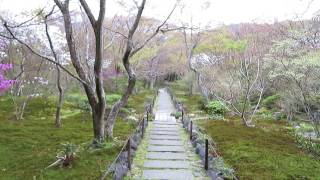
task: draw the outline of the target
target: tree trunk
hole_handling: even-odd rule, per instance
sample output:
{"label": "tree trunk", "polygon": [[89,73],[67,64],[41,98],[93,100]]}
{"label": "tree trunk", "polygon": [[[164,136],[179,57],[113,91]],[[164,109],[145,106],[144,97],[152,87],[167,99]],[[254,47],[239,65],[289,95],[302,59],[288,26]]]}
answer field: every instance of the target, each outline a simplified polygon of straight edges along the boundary
{"label": "tree trunk", "polygon": [[59,99],[57,104],[56,113],[55,121],[55,125],[57,128],[61,127],[61,110],[63,102],[63,98],[64,94],[63,89],[61,85],[61,72],[59,67],[57,66],[56,65],[57,75],[57,85],[59,93]]}
{"label": "tree trunk", "polygon": [[152,89],[153,90],[155,85],[155,81],[156,81],[154,77],[151,77],[150,84],[150,89]]}
{"label": "tree trunk", "polygon": [[94,110],[92,110],[93,125],[94,133],[94,137],[93,144],[96,145],[97,145],[104,141],[105,137],[104,128],[104,113],[105,115],[104,109],[99,108],[99,106]]}
{"label": "tree trunk", "polygon": [[197,76],[197,86],[198,86],[201,93],[205,98],[207,102],[208,101],[209,101],[208,93],[204,91],[206,90],[204,88],[201,84],[201,74],[199,72],[195,72]]}
{"label": "tree trunk", "polygon": [[98,19],[96,20],[89,7],[85,0],[79,0],[86,13],[94,30],[95,40],[95,61],[94,66],[95,86],[91,86],[87,72],[85,72],[83,68],[76,50],[76,46],[73,35],[73,30],[69,8],[69,0],[65,0],[63,4],[58,0],[54,0],[57,5],[61,11],[63,16],[65,29],[65,33],[68,47],[70,53],[71,61],[77,73],[80,78],[88,99],[90,105],[92,110],[93,126],[93,132],[94,136],[93,145],[97,144],[103,141],[105,136],[104,133],[104,119],[106,103],[105,100],[105,93],[103,87],[102,77],[101,73],[102,69],[102,26],[105,14],[105,0],[100,0],[100,7]]}
{"label": "tree trunk", "polygon": [[134,89],[136,81],[136,77],[132,70],[131,73],[127,73],[131,75],[129,75],[128,85],[126,91],[122,96],[120,100],[113,105],[109,114],[107,117],[106,122],[105,133],[107,138],[112,138],[113,136],[113,130],[115,121],[118,114],[121,108],[127,103],[128,99],[132,93]]}
{"label": "tree trunk", "polygon": [[[55,124],[55,125],[57,128],[61,127],[61,110],[63,102],[63,89],[61,85],[61,73],[60,68],[57,64],[56,66],[57,78],[57,86],[59,93],[59,98],[56,109]],[[47,19],[53,12],[54,8],[53,8],[50,13],[46,15],[44,19],[46,35],[50,46],[51,51],[54,57],[55,61],[59,63],[59,60],[55,50],[53,44],[49,31],[48,22],[47,24]]]}
{"label": "tree trunk", "polygon": [[105,133],[107,138],[112,138],[113,136],[113,129],[115,121],[120,109],[127,103],[129,97],[132,93],[134,89],[136,81],[136,76],[133,69],[131,68],[129,60],[134,53],[132,52],[133,46],[132,41],[133,43],[133,36],[139,24],[142,14],[146,1],[147,0],[142,0],[141,5],[139,6],[137,15],[132,26],[129,30],[128,36],[126,44],[126,48],[123,55],[122,60],[122,62],[128,75],[128,84],[126,90],[119,101],[113,105],[105,123]]}

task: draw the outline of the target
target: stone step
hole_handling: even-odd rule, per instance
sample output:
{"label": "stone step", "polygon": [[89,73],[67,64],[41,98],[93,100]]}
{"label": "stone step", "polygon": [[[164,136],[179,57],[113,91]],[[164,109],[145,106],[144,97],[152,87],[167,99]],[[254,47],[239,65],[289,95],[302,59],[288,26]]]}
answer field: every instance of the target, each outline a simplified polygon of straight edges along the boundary
{"label": "stone step", "polygon": [[144,162],[144,167],[147,168],[158,168],[175,169],[185,169],[189,168],[189,163],[187,161],[175,160],[148,160]]}
{"label": "stone step", "polygon": [[172,160],[182,160],[187,159],[187,155],[184,153],[165,152],[148,152],[146,155],[147,159],[155,159]]}
{"label": "stone step", "polygon": [[149,145],[147,151],[160,152],[185,152],[185,150],[183,146],[161,146]]}
{"label": "stone step", "polygon": [[154,124],[154,126],[152,127],[157,128],[179,128],[179,126],[177,125],[170,125],[158,124]]}
{"label": "stone step", "polygon": [[158,179],[175,180],[190,180],[194,179],[191,171],[189,170],[144,170],[143,172],[142,179]]}
{"label": "stone step", "polygon": [[177,131],[150,131],[150,135],[169,135],[174,136],[178,136],[181,134]]}
{"label": "stone step", "polygon": [[150,135],[150,139],[159,140],[181,140],[181,137],[177,136],[165,135]]}
{"label": "stone step", "polygon": [[179,130],[178,128],[153,128],[150,130],[155,131],[174,131],[175,132]]}
{"label": "stone step", "polygon": [[162,125],[162,124],[169,125],[178,125],[178,123],[170,121],[161,121],[157,120],[153,122],[153,124],[157,124]]}
{"label": "stone step", "polygon": [[149,142],[149,144],[156,145],[174,145],[179,146],[183,145],[183,142],[180,140],[158,140],[150,139]]}

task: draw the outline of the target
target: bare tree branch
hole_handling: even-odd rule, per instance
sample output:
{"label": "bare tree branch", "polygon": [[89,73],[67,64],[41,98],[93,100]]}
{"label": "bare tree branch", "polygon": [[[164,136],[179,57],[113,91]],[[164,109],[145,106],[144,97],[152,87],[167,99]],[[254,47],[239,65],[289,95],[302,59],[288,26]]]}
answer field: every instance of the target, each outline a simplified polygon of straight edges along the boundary
{"label": "bare tree branch", "polygon": [[89,18],[90,22],[93,27],[96,25],[96,21],[94,16],[90,8],[85,0],[79,0],[86,13],[88,18]]}
{"label": "bare tree branch", "polygon": [[35,50],[33,48],[23,41],[16,37],[9,27],[8,26],[6,21],[4,24],[4,26],[9,33],[12,37],[14,39],[19,42],[19,43],[23,45],[33,53],[38,56],[45,60],[46,60],[58,66],[68,74],[72,77],[79,81],[80,82],[86,84],[86,82],[79,77],[75,75],[67,69],[61,64],[52,59],[51,58],[41,54]]}
{"label": "bare tree branch", "polygon": [[144,41],[144,43],[142,43],[142,45],[132,51],[130,57],[131,57],[139,51],[152,39],[158,34],[161,29],[167,22],[173,13],[177,6],[178,2],[179,1],[177,1],[169,14],[163,22],[158,26],[156,30],[149,38]]}

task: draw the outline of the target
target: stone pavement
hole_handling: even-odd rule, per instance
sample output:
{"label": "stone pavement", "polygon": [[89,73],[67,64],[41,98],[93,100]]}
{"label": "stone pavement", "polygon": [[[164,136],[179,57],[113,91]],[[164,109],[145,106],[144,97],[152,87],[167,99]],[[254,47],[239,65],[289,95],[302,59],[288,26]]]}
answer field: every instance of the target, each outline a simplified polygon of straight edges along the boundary
{"label": "stone pavement", "polygon": [[192,146],[188,140],[188,136],[182,127],[181,123],[177,122],[171,114],[175,109],[168,93],[163,89],[161,89],[157,98],[154,111],[155,115],[155,119],[148,127],[144,141],[138,150],[133,162],[132,178],[128,179],[166,179],[179,180],[208,179],[204,171],[200,160],[195,153]]}

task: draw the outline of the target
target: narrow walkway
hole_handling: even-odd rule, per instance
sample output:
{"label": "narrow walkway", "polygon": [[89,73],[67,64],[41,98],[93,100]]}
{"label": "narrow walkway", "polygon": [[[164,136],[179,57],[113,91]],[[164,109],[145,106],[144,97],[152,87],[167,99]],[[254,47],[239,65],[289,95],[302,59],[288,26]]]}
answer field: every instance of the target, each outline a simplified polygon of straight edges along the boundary
{"label": "narrow walkway", "polygon": [[148,127],[146,136],[139,148],[133,162],[134,167],[132,171],[133,179],[172,179],[177,180],[208,179],[202,169],[201,161],[194,151],[188,139],[186,132],[184,131],[180,122],[176,122],[176,119],[170,114],[176,111],[170,97],[170,96],[164,89],[160,89],[157,99],[154,110],[155,114],[155,119]]}

